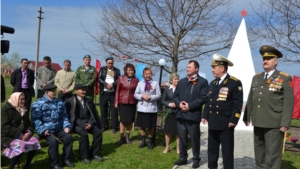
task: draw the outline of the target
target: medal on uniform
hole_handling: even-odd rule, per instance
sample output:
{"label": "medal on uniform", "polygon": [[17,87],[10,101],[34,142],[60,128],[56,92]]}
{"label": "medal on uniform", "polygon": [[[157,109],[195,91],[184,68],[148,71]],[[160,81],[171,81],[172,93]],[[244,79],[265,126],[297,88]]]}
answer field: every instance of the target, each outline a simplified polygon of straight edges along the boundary
{"label": "medal on uniform", "polygon": [[228,87],[223,87],[221,88],[220,88],[217,101],[226,101],[227,99],[228,91]]}
{"label": "medal on uniform", "polygon": [[282,88],[283,79],[279,78],[281,77],[279,75],[278,77],[274,79],[272,77],[268,84],[270,84],[269,87],[269,91],[274,92],[279,92]]}

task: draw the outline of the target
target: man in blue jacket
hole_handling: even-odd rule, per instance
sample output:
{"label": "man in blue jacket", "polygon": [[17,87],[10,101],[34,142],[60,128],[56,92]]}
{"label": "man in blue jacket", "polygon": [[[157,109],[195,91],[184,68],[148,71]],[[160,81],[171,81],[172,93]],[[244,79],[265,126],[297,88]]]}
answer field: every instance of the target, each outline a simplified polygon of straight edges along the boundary
{"label": "man in blue jacket", "polygon": [[202,111],[202,107],[205,102],[207,98],[208,86],[208,81],[198,75],[199,67],[200,67],[198,62],[194,60],[190,60],[188,65],[186,69],[187,73],[187,77],[180,80],[178,84],[174,93],[173,100],[176,105],[177,128],[180,141],[180,159],[173,164],[178,165],[183,165],[187,164],[187,158],[188,156],[187,151],[188,133],[191,140],[192,145],[193,157],[193,163],[192,168],[198,168],[200,165],[200,124]]}
{"label": "man in blue jacket", "polygon": [[63,142],[64,147],[63,148],[63,153],[62,157],[64,166],[72,167],[76,166],[71,162],[72,148],[73,143],[72,139],[71,130],[72,127],[69,121],[65,106],[63,102],[59,99],[55,98],[57,85],[56,87],[54,84],[47,84],[43,89],[45,92],[44,96],[35,101],[32,105],[31,119],[33,123],[35,129],[39,135],[39,136],[44,137],[48,145],[49,145],[48,152],[50,160],[50,164],[53,169],[61,169],[61,166],[59,164],[58,146],[59,142]]}

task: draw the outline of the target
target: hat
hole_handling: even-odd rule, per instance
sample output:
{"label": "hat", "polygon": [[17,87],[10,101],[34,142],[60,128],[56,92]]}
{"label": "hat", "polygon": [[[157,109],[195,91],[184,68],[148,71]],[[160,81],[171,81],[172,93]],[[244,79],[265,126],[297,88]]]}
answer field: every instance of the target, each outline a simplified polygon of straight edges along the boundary
{"label": "hat", "polygon": [[217,54],[215,54],[214,53],[212,62],[211,66],[225,65],[232,66],[233,66],[233,63],[232,62],[221,55]]}
{"label": "hat", "polygon": [[265,45],[263,45],[260,49],[259,51],[263,58],[268,57],[272,57],[281,58],[283,56],[282,53],[275,48],[271,46]]}
{"label": "hat", "polygon": [[74,90],[82,89],[88,87],[86,85],[82,84],[76,84],[74,88]]}
{"label": "hat", "polygon": [[84,55],[83,59],[87,58],[91,58],[92,57],[88,54],[87,54],[85,55]]}
{"label": "hat", "polygon": [[57,86],[51,83],[46,85],[43,87],[44,92],[45,91],[50,91],[57,88]]}
{"label": "hat", "polygon": [[106,57],[105,61],[112,60],[114,60],[112,56],[111,56],[107,58]]}

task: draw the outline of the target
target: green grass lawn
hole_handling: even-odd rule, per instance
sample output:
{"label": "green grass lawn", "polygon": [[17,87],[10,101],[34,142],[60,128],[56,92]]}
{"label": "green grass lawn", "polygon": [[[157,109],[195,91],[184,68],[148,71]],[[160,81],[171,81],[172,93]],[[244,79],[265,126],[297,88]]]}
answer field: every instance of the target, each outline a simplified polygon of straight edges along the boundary
{"label": "green grass lawn", "polygon": [[[101,150],[99,154],[105,158],[105,161],[100,163],[95,161],[88,165],[86,165],[80,162],[80,158],[73,153],[73,161],[75,164],[77,169],[95,169],[99,168],[104,169],[121,169],[125,168],[140,169],[164,169],[173,167],[173,163],[178,159],[178,155],[176,153],[176,145],[175,138],[172,138],[171,143],[171,151],[166,154],[161,153],[164,149],[165,144],[164,135],[162,132],[157,132],[156,139],[156,145],[153,150],[148,150],[147,147],[142,149],[138,148],[140,141],[139,130],[132,131],[131,136],[132,144],[130,145],[125,144],[120,146],[118,144],[119,137],[119,133],[115,134],[116,135],[112,134],[111,130],[103,132],[103,144]],[[295,169],[300,168],[300,153],[285,151],[282,158],[282,168],[287,169]],[[49,165],[48,158],[47,147],[45,147],[37,153],[33,161],[31,169],[45,169],[50,168]],[[5,78],[6,90],[6,101],[10,95],[12,91],[12,87],[9,83],[9,78]],[[1,168],[7,167],[9,163],[8,159],[1,154]],[[73,142],[73,149],[76,154],[79,154],[79,148],[78,141]],[[300,120],[292,120],[291,126],[300,126]],[[21,164],[24,164],[26,155],[21,158]],[[62,144],[59,148],[60,152],[60,159],[62,152]],[[92,140],[92,136],[90,136],[90,143]],[[46,143],[42,142],[41,144],[43,145]],[[98,111],[100,106],[97,106]],[[33,101],[37,99],[34,97]]]}

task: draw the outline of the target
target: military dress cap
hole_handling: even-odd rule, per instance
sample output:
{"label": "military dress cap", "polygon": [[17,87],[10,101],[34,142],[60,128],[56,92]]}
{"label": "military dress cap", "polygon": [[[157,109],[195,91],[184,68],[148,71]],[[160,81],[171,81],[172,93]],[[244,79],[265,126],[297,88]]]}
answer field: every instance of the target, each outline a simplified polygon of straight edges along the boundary
{"label": "military dress cap", "polygon": [[214,53],[213,58],[211,66],[225,65],[232,66],[233,66],[233,63],[229,60],[223,56],[218,54],[215,54]]}
{"label": "military dress cap", "polygon": [[282,53],[275,48],[271,46],[265,45],[263,45],[260,49],[259,51],[263,58],[268,57],[272,57],[281,58],[283,56]]}
{"label": "military dress cap", "polygon": [[74,90],[83,89],[83,88],[87,88],[87,86],[83,84],[76,84],[74,88]]}
{"label": "military dress cap", "polygon": [[92,57],[88,54],[87,54],[85,55],[84,55],[83,59],[87,58],[91,58]]}
{"label": "military dress cap", "polygon": [[57,86],[51,83],[49,84],[48,84],[43,87],[43,91],[50,91],[57,88]]}

